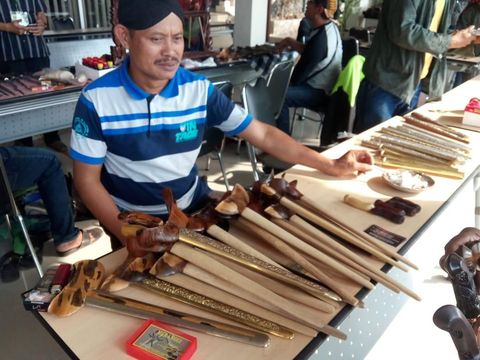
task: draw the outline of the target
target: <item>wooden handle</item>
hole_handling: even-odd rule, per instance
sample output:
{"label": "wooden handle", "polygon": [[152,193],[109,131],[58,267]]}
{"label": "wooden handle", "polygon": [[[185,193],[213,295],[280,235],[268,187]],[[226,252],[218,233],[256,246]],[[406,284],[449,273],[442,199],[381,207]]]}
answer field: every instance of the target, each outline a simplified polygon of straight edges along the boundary
{"label": "wooden handle", "polygon": [[[307,244],[260,215],[248,208],[245,208],[241,215],[250,221],[256,224],[265,230],[275,235],[290,245],[303,252],[306,253],[324,263],[330,266],[337,271],[363,286],[369,289],[373,289],[373,284],[363,278],[352,272],[342,264],[336,261],[308,244]],[[309,268],[308,271],[312,271]]]}
{"label": "wooden handle", "polygon": [[347,204],[355,208],[365,211],[369,212],[374,207],[372,203],[363,200],[348,194],[347,193],[344,197],[343,201]]}
{"label": "wooden handle", "polygon": [[103,264],[96,260],[85,260],[74,263],[75,273],[72,279],[51,302],[47,311],[61,317],[69,316],[77,312],[80,308],[84,306],[88,289],[97,289],[102,282],[105,271]]}
{"label": "wooden handle", "polygon": [[[317,313],[317,317],[312,318],[313,322],[322,321],[326,314],[321,311],[330,310],[327,312],[333,312],[336,308],[310,296],[314,302],[311,304],[315,306],[312,308],[301,302],[296,301],[305,299],[306,294],[297,291],[274,280],[265,277],[253,271],[243,267],[230,260],[228,260],[217,255],[209,254],[212,257],[224,265],[253,280],[266,288],[270,289],[278,294],[289,294],[300,309],[302,308],[313,314]],[[224,290],[241,298],[247,301],[253,301],[264,308],[269,308],[269,304],[263,304],[263,300],[255,300],[248,296],[239,288],[192,264],[188,264],[184,270],[185,275],[189,275],[205,283],[213,285],[219,289]],[[316,327],[316,329],[326,334],[342,339],[346,339],[345,334],[333,327],[328,326]]]}
{"label": "wooden handle", "polygon": [[232,270],[215,260],[211,257],[181,242],[176,242],[171,249],[171,252],[196,265],[207,271],[217,275],[224,280],[234,283],[245,291],[251,294],[255,297],[260,297],[272,306],[286,314],[288,314],[299,320],[314,327],[322,327],[327,324],[312,321],[313,314],[305,309],[300,308],[294,303],[280,296],[238,273]]}
{"label": "wooden handle", "polygon": [[239,219],[240,222],[249,227],[250,230],[262,239],[280,251],[292,258],[297,263],[302,266],[305,270],[309,272],[323,284],[327,286],[341,296],[342,300],[354,306],[358,306],[359,300],[347,292],[342,288],[331,278],[327,276],[304,258],[303,256],[286,244],[277,237],[256,224],[244,219]]}
{"label": "wooden handle", "polygon": [[[273,277],[267,274],[270,277],[294,287],[299,288],[313,296],[318,298],[328,303],[337,309],[341,308],[339,302],[342,301],[342,298],[329,289],[322,287],[316,283],[314,283],[324,291],[320,292],[312,292],[311,287],[303,285],[301,281],[305,281],[308,278],[315,278],[312,274],[308,273],[303,267],[282,252],[275,248],[265,241],[260,241],[257,237],[258,235],[251,230],[253,225],[247,220],[240,218],[231,222],[231,230],[235,232],[242,240],[258,251],[264,253],[271,258],[277,263],[281,264],[284,268],[304,276],[298,276],[300,281],[287,281],[278,277]],[[243,222],[248,225],[242,225]],[[263,231],[261,228],[257,227],[261,231]],[[272,235],[265,231],[264,231],[267,234]]]}
{"label": "wooden handle", "polygon": [[327,303],[304,292],[267,277],[220,257],[213,255],[216,260],[220,262],[252,280],[278,294],[296,302],[302,305],[305,305],[317,310],[324,312],[331,313],[335,311],[335,307]]}
{"label": "wooden handle", "polygon": [[144,319],[153,318],[167,324],[174,326],[200,332],[202,333],[261,347],[265,347],[269,345],[271,339],[266,335],[259,332],[217,321],[204,317],[200,317],[147,303],[131,298],[111,294],[107,292],[90,290],[87,296],[87,305],[111,311],[122,314]]}
{"label": "wooden handle", "polygon": [[[208,293],[209,298],[222,302],[230,306],[263,318],[301,334],[312,337],[317,336],[317,331],[312,328],[274,312],[257,304],[239,297],[211,284],[200,281],[185,274],[177,274],[164,279],[173,284],[197,293]],[[219,282],[223,280],[217,278]]]}
{"label": "wooden handle", "polygon": [[[401,291],[413,298],[420,301],[422,299],[413,291],[389,277],[384,273],[371,265],[367,261],[351,251],[345,248],[346,251],[337,252],[339,255],[344,256],[348,259],[352,259],[348,262],[352,267],[356,268],[385,286],[395,292]],[[325,249],[330,248],[335,249],[336,245],[332,244],[337,242],[332,239],[297,216],[293,219],[293,223],[297,225],[299,229],[305,231],[304,235],[298,234],[304,239],[313,245],[314,244]],[[325,241],[325,246],[322,246],[321,241]],[[356,267],[355,263],[361,267]],[[293,228],[292,231],[296,231]]]}
{"label": "wooden handle", "polygon": [[280,267],[280,265],[276,263],[270,258],[261,253],[244,242],[243,242],[231,234],[216,225],[212,225],[207,229],[207,233],[217,239],[223,242],[232,247],[266,262],[276,266]]}
{"label": "wooden handle", "polygon": [[367,243],[361,241],[348,232],[324,219],[290,200],[284,197],[280,199],[280,203],[301,216],[332,233],[340,237],[344,240],[371,254],[379,259],[404,271],[408,271],[407,267],[382,253],[378,248],[374,247]]}
{"label": "wooden handle", "polygon": [[326,211],[318,206],[316,202],[307,197],[303,197],[301,201],[317,211],[320,215],[344,230],[359,238],[359,240],[363,240],[380,249],[384,253],[389,256],[400,261],[414,269],[418,270],[418,266],[405,257],[398,253],[395,248],[381,241],[355,229],[326,213]]}

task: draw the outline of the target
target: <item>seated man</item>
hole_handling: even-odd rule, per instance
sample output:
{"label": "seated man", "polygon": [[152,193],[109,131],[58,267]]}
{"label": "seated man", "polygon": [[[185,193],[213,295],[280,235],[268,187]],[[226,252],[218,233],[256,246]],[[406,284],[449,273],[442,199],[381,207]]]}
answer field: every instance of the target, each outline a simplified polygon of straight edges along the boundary
{"label": "seated man", "polygon": [[119,0],[118,23],[114,29],[116,40],[130,51],[122,66],[91,83],[82,92],[74,115],[70,154],[74,160],[74,182],[83,202],[101,223],[124,244],[128,241],[121,233],[122,222],[117,218],[121,210],[137,211],[165,217],[167,210],[161,189],[170,187],[180,208],[188,213],[202,207],[211,190],[198,176],[195,162],[201,146],[204,132],[207,127],[216,126],[229,135],[239,135],[255,146],[286,162],[304,164],[334,176],[343,176],[369,170],[372,159],[367,151],[350,151],[338,159],[330,159],[301,145],[279,130],[253,118],[219,91],[205,78],[179,67],[184,51],[182,12],[177,0],[141,0],[137,1]]}
{"label": "seated man", "polygon": [[71,203],[61,165],[53,152],[41,148],[19,147],[0,147],[0,157],[4,163],[10,185],[13,191],[30,187],[37,185],[47,211],[54,243],[58,256],[65,256],[97,240],[104,232],[99,228],[93,228],[84,232],[75,227]]}
{"label": "seated man", "polygon": [[338,27],[326,14],[327,0],[312,0],[307,3],[305,16],[310,22],[312,29],[305,45],[291,38],[284,39],[277,46],[282,49],[290,48],[300,53],[301,57],[294,70],[282,110],[277,120],[277,127],[286,133],[290,134],[289,107],[304,107],[312,109],[317,109],[328,101],[328,95],[332,89],[342,68],[342,43]]}
{"label": "seated man", "polygon": [[307,42],[310,37],[311,32],[312,30],[312,26],[309,19],[307,17],[303,17],[300,21],[297,33],[296,41],[301,43],[304,44]]}

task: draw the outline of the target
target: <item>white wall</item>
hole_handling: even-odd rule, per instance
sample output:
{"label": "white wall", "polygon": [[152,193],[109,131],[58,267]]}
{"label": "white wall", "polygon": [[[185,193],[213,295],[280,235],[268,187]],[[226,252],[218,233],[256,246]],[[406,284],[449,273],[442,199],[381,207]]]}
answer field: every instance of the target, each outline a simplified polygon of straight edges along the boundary
{"label": "white wall", "polygon": [[351,15],[351,17],[347,20],[347,24],[346,28],[348,29],[352,27],[356,27],[356,28],[360,27],[360,26],[362,22],[363,16],[362,12],[367,9],[376,2],[373,0],[361,0],[359,5],[360,9],[356,11],[356,13]]}
{"label": "white wall", "polygon": [[234,46],[252,46],[264,44],[267,36],[266,32],[267,26],[267,16],[268,0],[242,0],[236,1],[235,8],[234,44]]}

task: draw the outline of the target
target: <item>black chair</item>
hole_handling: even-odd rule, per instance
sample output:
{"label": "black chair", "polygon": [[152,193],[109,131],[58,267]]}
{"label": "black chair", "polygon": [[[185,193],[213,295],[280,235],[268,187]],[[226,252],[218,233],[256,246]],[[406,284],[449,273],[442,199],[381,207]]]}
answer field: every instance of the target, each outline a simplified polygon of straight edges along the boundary
{"label": "black chair", "polygon": [[[246,110],[255,118],[271,125],[276,125],[276,120],[280,114],[285,98],[287,90],[293,70],[294,64],[294,60],[287,60],[274,65],[267,77],[259,77],[254,85],[246,84],[243,90],[243,102]],[[247,147],[252,167],[253,175],[256,182],[259,179],[257,171],[257,162],[255,148],[247,142]]]}
{"label": "black chair", "polygon": [[343,53],[342,56],[342,68],[344,68],[352,57],[359,54],[360,53],[359,42],[358,40],[352,37],[347,39],[342,40]]}
{"label": "black chair", "polygon": [[68,16],[56,16],[52,18],[53,31],[54,30],[58,30],[56,31],[65,30],[71,30],[75,29],[75,26],[73,18]]}
{"label": "black chair", "polygon": [[35,250],[29,235],[22,215],[18,209],[8,180],[6,170],[2,159],[0,156],[0,216],[4,216],[11,232],[11,227],[10,214],[17,221],[21,228],[24,237],[39,275],[43,277],[43,271]]}
{"label": "black chair", "polygon": [[[224,166],[222,158],[222,153],[224,145],[225,139],[224,133],[216,127],[210,127],[205,130],[204,136],[201,148],[198,156],[208,155],[207,159],[207,163],[206,170],[209,170],[210,166],[210,162],[212,158],[210,153],[214,153],[215,157],[212,159],[218,160],[223,177],[225,186],[227,191],[229,191],[229,185]],[[230,82],[221,82],[213,84],[221,91],[229,98],[231,98],[233,86]]]}
{"label": "black chair", "polygon": [[[339,85],[338,89],[330,95],[328,108],[325,114],[325,118],[321,135],[321,145],[329,145],[346,139],[352,136],[353,132],[355,117],[356,99],[357,93],[353,93],[354,89],[345,89]],[[344,83],[348,88],[347,84],[361,82],[363,65],[365,59],[362,55],[358,55],[350,59],[345,70],[345,78],[351,78]],[[354,97],[351,103],[350,96]]]}
{"label": "black chair", "polygon": [[353,38],[357,39],[365,43],[366,43],[370,44],[372,39],[370,31],[367,29],[362,29],[350,28],[349,32],[349,36]]}

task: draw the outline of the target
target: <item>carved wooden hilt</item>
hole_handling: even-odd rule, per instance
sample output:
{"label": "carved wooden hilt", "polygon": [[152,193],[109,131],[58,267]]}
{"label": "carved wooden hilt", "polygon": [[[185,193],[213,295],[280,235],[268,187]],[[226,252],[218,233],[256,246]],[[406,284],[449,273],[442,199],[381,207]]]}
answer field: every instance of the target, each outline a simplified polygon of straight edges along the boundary
{"label": "carved wooden hilt", "polygon": [[118,40],[115,35],[114,31],[114,27],[119,23],[118,18],[118,14],[119,0],[111,0],[111,21],[112,29],[111,27],[112,38],[115,44],[116,45],[111,47],[111,53],[112,59],[115,65],[119,64],[125,58],[126,54],[126,50]]}
{"label": "carved wooden hilt", "polygon": [[458,308],[452,305],[446,305],[439,308],[433,315],[433,321],[437,327],[448,332],[450,334],[458,353],[459,359],[480,360],[480,352],[477,345],[476,335],[469,322]]}
{"label": "carved wooden hilt", "polygon": [[466,317],[468,319],[476,319],[480,314],[480,301],[477,295],[477,289],[474,280],[474,274],[468,267],[465,260],[460,255],[453,253],[448,256],[446,262],[446,269],[451,279],[458,307]]}

